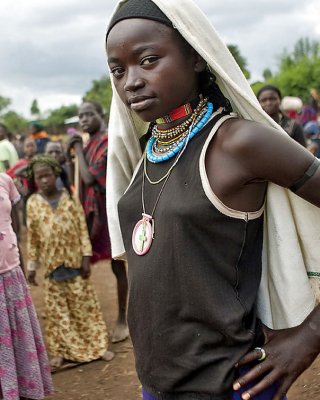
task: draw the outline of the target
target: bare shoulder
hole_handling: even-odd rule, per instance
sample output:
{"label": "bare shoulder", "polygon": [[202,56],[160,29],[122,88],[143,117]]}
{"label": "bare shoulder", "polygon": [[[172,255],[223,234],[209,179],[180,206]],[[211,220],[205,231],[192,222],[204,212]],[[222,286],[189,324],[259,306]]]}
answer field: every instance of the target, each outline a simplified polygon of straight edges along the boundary
{"label": "bare shoulder", "polygon": [[227,151],[235,154],[239,154],[239,150],[246,152],[249,152],[257,146],[267,143],[273,143],[278,140],[287,142],[291,140],[286,134],[281,132],[278,130],[254,121],[250,121],[245,119],[238,118],[227,120],[221,127],[217,135],[219,144]]}
{"label": "bare shoulder", "polygon": [[313,161],[313,157],[306,149],[296,142],[285,133],[257,122],[240,119],[228,119],[220,128],[216,136],[212,151],[224,158],[226,157],[231,162],[233,166],[241,169],[244,179],[248,181],[255,180],[261,180],[270,181],[286,187],[292,184],[301,177]]}

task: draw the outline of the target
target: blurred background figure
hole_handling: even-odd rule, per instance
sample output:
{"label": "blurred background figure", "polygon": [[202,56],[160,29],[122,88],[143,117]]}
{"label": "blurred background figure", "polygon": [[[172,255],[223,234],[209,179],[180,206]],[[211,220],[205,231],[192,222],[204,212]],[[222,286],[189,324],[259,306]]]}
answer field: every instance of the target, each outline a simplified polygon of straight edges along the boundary
{"label": "blurred background figure", "polygon": [[26,169],[29,163],[35,155],[37,150],[34,140],[28,138],[24,140],[23,151],[23,158],[19,159],[13,166],[5,172],[13,179],[16,186],[19,192],[22,196],[23,204],[26,196],[27,196],[29,188],[28,187],[28,181],[26,177]]}
{"label": "blurred background figure", "polygon": [[[102,260],[111,260],[111,264],[112,270],[117,280],[118,308],[118,318],[113,332],[112,341],[114,343],[125,340],[129,335],[126,319],[128,285],[125,261],[121,260],[116,260],[111,258],[111,245],[109,236],[108,225],[106,210],[106,175],[108,148],[108,137],[104,121],[104,114],[101,104],[91,101],[86,101],[79,107],[79,121],[82,131],[87,134],[88,139],[85,143],[84,135],[74,135],[70,137],[68,142],[67,157],[71,169],[72,167],[71,159],[73,154],[75,162],[74,165],[78,165],[79,173],[70,171],[68,175],[76,177],[80,175],[80,197],[85,213],[91,241],[93,249],[92,263]],[[75,190],[77,193],[77,185],[75,181]]]}
{"label": "blurred background figure", "polygon": [[303,132],[302,128],[299,123],[285,115],[281,110],[280,107],[282,96],[280,90],[276,87],[272,85],[266,85],[259,90],[257,96],[259,102],[264,111],[276,122],[287,132],[290,137],[299,143],[306,148],[306,143]]}
{"label": "blurred background figure", "polygon": [[[69,185],[69,181],[67,172],[66,159],[62,143],[58,141],[51,141],[46,144],[45,150],[45,154],[49,155],[56,159],[62,169],[63,180]],[[58,190],[62,189],[65,185],[59,176],[56,181],[56,185]]]}
{"label": "blurred background figure", "polygon": [[0,357],[0,399],[22,400],[42,399],[53,392],[48,360],[36,312],[33,305],[32,300],[24,275],[21,255],[19,251],[15,219],[16,213],[12,212],[20,196],[11,178],[6,173],[0,173],[0,336],[1,340]]}
{"label": "blurred background figure", "polygon": [[45,131],[43,126],[37,122],[32,122],[30,126],[30,135],[29,137],[35,141],[37,148],[37,154],[41,154],[45,152],[45,147],[46,145],[50,140],[48,133]]}
{"label": "blurred background figure", "polygon": [[303,128],[308,150],[317,157],[319,158],[320,156],[320,127],[318,122],[316,121],[308,121]]}
{"label": "blurred background figure", "polygon": [[320,112],[320,96],[318,92],[315,88],[311,88],[310,91],[311,100],[310,101],[310,105],[313,107],[317,114]]}
{"label": "blurred background figure", "polygon": [[303,104],[302,100],[298,97],[288,96],[284,96],[281,101],[280,108],[282,112],[290,118],[296,120],[297,120],[299,112],[301,112],[303,105]]}
{"label": "blurred background figure", "polygon": [[4,124],[0,123],[0,172],[4,172],[15,164],[18,160],[18,154],[14,146],[8,139],[8,132],[7,128]]}

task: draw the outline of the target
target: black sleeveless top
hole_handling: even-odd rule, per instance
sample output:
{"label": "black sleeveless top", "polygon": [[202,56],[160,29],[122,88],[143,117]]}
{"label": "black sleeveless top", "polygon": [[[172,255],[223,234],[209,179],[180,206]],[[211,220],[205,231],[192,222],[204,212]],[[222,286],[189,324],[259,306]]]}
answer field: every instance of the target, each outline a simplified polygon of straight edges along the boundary
{"label": "black sleeveless top", "polygon": [[[263,230],[262,210],[258,213],[244,213],[231,210],[219,203],[201,175],[199,165],[200,155],[215,121],[210,121],[200,133],[191,140],[182,156],[172,171],[155,210],[155,236],[149,252],[143,256],[136,255],[132,247],[132,232],[137,221],[141,219],[142,207],[141,198],[143,163],[140,167],[131,185],[119,202],[120,223],[128,260],[129,282],[129,296],[128,321],[135,352],[137,373],[144,388],[158,399],[190,399],[227,400],[231,399],[232,383],[236,376],[234,365],[244,354],[257,345],[260,334],[256,317],[255,302],[261,275],[261,261]],[[151,213],[162,184],[152,185],[146,179],[144,192],[146,213]],[[147,163],[147,171],[153,181],[163,176],[172,163],[173,159],[157,164]]]}

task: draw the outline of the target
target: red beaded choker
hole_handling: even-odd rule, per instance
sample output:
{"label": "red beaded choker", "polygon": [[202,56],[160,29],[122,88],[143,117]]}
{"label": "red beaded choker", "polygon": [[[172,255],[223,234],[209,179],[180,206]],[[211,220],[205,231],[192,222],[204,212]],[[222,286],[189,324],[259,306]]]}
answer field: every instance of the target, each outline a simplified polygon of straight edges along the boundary
{"label": "red beaded choker", "polygon": [[156,123],[159,124],[164,124],[172,122],[179,119],[183,117],[185,117],[191,114],[197,106],[199,102],[199,99],[202,99],[202,96],[200,96],[195,99],[191,101],[191,102],[178,107],[173,110],[163,117],[156,119]]}

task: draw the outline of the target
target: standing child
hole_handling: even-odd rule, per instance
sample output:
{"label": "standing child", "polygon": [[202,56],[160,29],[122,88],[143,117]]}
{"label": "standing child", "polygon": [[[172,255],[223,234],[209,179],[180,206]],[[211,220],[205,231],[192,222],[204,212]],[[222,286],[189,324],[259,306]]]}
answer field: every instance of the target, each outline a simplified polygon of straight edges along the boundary
{"label": "standing child", "polygon": [[[82,138],[78,135],[71,136],[69,143],[69,154],[72,147],[79,161],[79,171],[82,184],[80,198],[85,211],[91,241],[93,248],[93,255],[91,262],[96,262],[100,260],[107,260],[111,258],[111,252],[107,218],[106,211],[106,172],[108,149],[108,137],[105,130],[102,107],[98,103],[87,101],[81,105],[79,112],[79,120],[82,130],[90,135],[90,138],[83,149]],[[118,318],[115,329],[113,333],[112,342],[118,342],[128,338],[128,330],[126,322],[127,284],[127,279],[125,263],[121,260],[115,260],[111,259],[112,270],[117,280],[118,302],[119,311]]]}
{"label": "standing child", "polygon": [[51,363],[52,368],[58,368],[62,366],[65,360],[76,362],[87,362],[101,358],[109,362],[113,357],[113,353],[107,351],[108,344],[106,328],[94,288],[90,280],[90,266],[91,248],[83,210],[77,199],[72,198],[71,193],[64,189],[60,190],[56,188],[56,179],[61,173],[61,167],[53,157],[44,155],[35,157],[28,166],[28,179],[37,186],[38,192],[31,195],[27,203],[28,249],[28,278],[30,283],[35,284],[36,268],[39,263],[45,268],[45,296],[46,326],[46,337],[49,351],[52,356]]}
{"label": "standing child", "polygon": [[39,324],[29,291],[22,270],[16,236],[10,216],[14,204],[19,200],[20,196],[11,178],[4,173],[0,173],[0,399],[7,400],[32,399],[39,400],[51,394],[53,390],[48,361]]}

